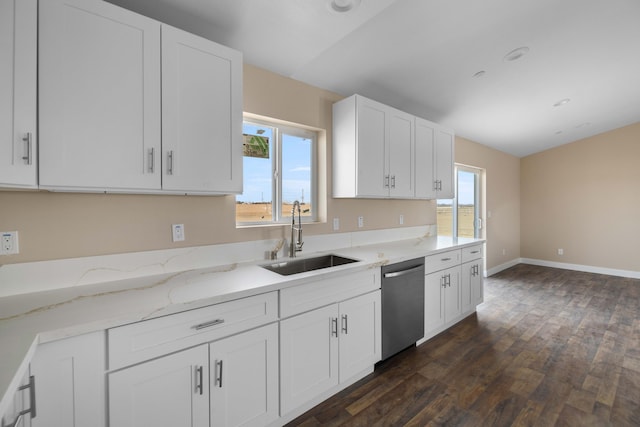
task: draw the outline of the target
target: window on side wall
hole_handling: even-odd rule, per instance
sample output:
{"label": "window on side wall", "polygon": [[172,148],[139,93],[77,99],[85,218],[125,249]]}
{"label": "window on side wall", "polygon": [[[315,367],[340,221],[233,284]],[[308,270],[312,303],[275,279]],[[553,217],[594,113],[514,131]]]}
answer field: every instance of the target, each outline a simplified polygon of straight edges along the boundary
{"label": "window on side wall", "polygon": [[482,180],[485,173],[482,169],[455,164],[455,199],[437,199],[437,225],[438,229],[437,234],[441,236],[480,238],[482,237]]}
{"label": "window on side wall", "polygon": [[243,194],[236,196],[236,223],[240,226],[276,224],[289,222],[294,201],[300,201],[302,222],[312,222],[317,220],[318,213],[317,192],[317,165],[316,158],[318,139],[318,132],[289,124],[285,125],[263,119],[258,120],[246,118],[243,124]]}

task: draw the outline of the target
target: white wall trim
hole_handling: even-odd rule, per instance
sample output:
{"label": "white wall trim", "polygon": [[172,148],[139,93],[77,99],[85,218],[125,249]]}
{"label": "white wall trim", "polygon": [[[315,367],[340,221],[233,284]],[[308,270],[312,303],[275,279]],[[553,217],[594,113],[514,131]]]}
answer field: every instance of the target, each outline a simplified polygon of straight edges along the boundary
{"label": "white wall trim", "polygon": [[593,273],[608,275],[631,278],[640,279],[640,271],[623,270],[601,267],[566,263],[554,262],[550,261],[526,258],[521,258],[520,261],[522,263],[556,268],[579,271]]}
{"label": "white wall trim", "polygon": [[493,275],[521,263],[570,270],[623,277],[638,279],[640,279],[640,271],[624,270],[576,264],[564,263],[528,258],[518,258],[497,266],[487,270],[485,278],[486,277]]}
{"label": "white wall trim", "polygon": [[507,262],[489,269],[485,272],[485,277],[487,277],[491,276],[516,265],[522,263],[522,258],[517,258]]}

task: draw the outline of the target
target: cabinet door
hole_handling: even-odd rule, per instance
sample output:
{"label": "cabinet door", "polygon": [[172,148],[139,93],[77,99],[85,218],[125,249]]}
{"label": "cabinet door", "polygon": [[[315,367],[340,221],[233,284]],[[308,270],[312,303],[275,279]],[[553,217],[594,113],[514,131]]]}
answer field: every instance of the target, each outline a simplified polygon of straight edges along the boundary
{"label": "cabinet door", "polygon": [[395,109],[390,109],[388,115],[389,124],[388,156],[388,162],[389,166],[388,173],[390,177],[389,193],[391,197],[404,198],[414,198],[414,116]]}
{"label": "cabinet door", "polygon": [[105,2],[96,0],[47,0],[39,3],[39,115],[40,187],[59,187],[92,191],[160,189],[160,23]]}
{"label": "cabinet door", "polygon": [[339,353],[340,367],[339,371],[340,383],[372,366],[381,359],[381,291],[377,291],[349,300],[340,303],[340,330]]}
{"label": "cabinet door", "polygon": [[460,266],[441,271],[442,276],[446,276],[446,287],[444,287],[445,292],[444,299],[444,311],[445,323],[446,323],[459,316],[462,312],[460,294]]}
{"label": "cabinet door", "polygon": [[472,299],[474,306],[481,304],[484,300],[483,275],[483,265],[482,260],[477,260],[475,266],[476,264],[475,270],[476,269],[475,273],[472,277],[471,285],[472,293]]}
{"label": "cabinet door", "polygon": [[265,426],[278,418],[278,324],[272,324],[210,344],[211,426]]}
{"label": "cabinet door", "polygon": [[290,318],[280,322],[281,401],[281,415],[284,415],[338,384],[338,304],[329,306]]}
{"label": "cabinet door", "polygon": [[462,264],[461,268],[460,287],[462,310],[463,313],[472,312],[475,306],[475,301],[473,293],[473,286],[475,267],[478,263],[473,261]]}
{"label": "cabinet door", "polygon": [[36,114],[37,97],[36,93],[37,81],[37,0],[0,0],[0,187],[37,188],[37,137]]}
{"label": "cabinet door", "polygon": [[434,155],[435,150],[434,143],[434,136],[435,124],[423,119],[415,118],[415,194],[417,198],[428,199],[436,199],[437,195],[435,183],[434,162],[435,162]]}
{"label": "cabinet door", "polygon": [[208,344],[196,347],[109,374],[109,411],[110,427],[172,427],[179,426],[202,427],[209,426],[208,349]]}
{"label": "cabinet door", "polygon": [[356,175],[357,185],[356,192],[358,197],[387,197],[389,193],[389,181],[387,160],[386,143],[388,136],[387,121],[388,107],[374,101],[360,97],[356,97],[357,120],[357,148]]}
{"label": "cabinet door", "polygon": [[162,95],[163,189],[190,192],[242,193],[242,58],[241,53],[178,29],[162,25]]}
{"label": "cabinet door", "polygon": [[[30,400],[30,388],[24,388],[21,390],[16,390],[10,398],[9,393],[3,397],[9,399],[7,407],[3,415],[0,412],[0,425],[10,427],[31,427],[31,412],[24,412],[30,409],[32,404]],[[23,376],[20,382],[20,388],[27,386],[30,382],[30,373],[26,372]]]}
{"label": "cabinet door", "polygon": [[425,337],[430,336],[429,332],[436,330],[444,325],[444,296],[446,283],[444,282],[442,272],[437,272],[425,275]]}
{"label": "cabinet door", "polygon": [[454,137],[453,133],[441,128],[436,128],[435,133],[435,144],[436,148],[435,161],[435,166],[436,178],[439,182],[437,196],[437,198],[446,199],[454,198]]}
{"label": "cabinet door", "polygon": [[63,426],[70,427],[93,426],[98,427],[106,425],[105,392],[106,341],[104,332],[97,332],[38,345],[30,367],[36,381],[37,416],[32,420],[32,427]]}

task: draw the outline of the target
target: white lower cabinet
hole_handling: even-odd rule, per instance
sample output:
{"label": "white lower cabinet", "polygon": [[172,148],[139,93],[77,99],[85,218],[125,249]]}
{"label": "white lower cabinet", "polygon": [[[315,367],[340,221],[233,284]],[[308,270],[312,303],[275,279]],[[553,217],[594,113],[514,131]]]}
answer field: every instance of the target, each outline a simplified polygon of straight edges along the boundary
{"label": "white lower cabinet", "polygon": [[263,426],[278,419],[278,324],[272,324],[228,338],[210,344],[210,425],[215,427],[248,426]]}
{"label": "white lower cabinet", "polygon": [[30,427],[31,425],[32,404],[31,399],[31,390],[33,379],[28,371],[22,377],[20,383],[19,388],[15,390],[7,408],[0,418],[0,426],[5,427]]}
{"label": "white lower cabinet", "polygon": [[334,387],[375,364],[381,358],[381,323],[380,290],[321,308],[283,320],[280,324],[281,387],[280,394],[281,415],[285,415]]}
{"label": "white lower cabinet", "polygon": [[192,426],[265,426],[278,418],[278,353],[277,349],[278,329],[277,324],[272,324],[209,344],[204,344],[109,374],[109,411],[111,427],[155,426],[159,427]]}
{"label": "white lower cabinet", "polygon": [[425,335],[432,331],[438,330],[445,324],[461,314],[460,293],[460,267],[453,267],[448,269],[425,275]]}
{"label": "white lower cabinet", "polygon": [[477,305],[483,302],[483,244],[477,244],[459,249],[428,256],[425,259],[425,337],[419,343],[423,342],[441,332],[475,311]]}
{"label": "white lower cabinet", "polygon": [[461,268],[461,288],[462,310],[465,312],[472,311],[479,304],[483,302],[483,278],[481,273],[482,263],[481,259],[463,264]]}
{"label": "white lower cabinet", "polygon": [[30,366],[31,374],[35,379],[37,413],[30,423],[34,427],[64,426],[69,427],[93,426],[98,427],[106,426],[105,405],[105,391],[106,343],[104,331],[101,331],[38,345]]}
{"label": "white lower cabinet", "polygon": [[208,375],[208,345],[202,345],[109,374],[109,418],[111,427],[127,427],[140,426],[169,427],[180,426],[205,427],[209,425],[209,388],[206,382]]}

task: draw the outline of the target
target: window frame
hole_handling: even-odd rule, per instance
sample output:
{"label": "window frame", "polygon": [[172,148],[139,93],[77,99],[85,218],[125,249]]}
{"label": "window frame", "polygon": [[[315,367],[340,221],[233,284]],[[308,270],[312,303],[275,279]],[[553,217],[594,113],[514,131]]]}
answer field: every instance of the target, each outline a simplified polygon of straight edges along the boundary
{"label": "window frame", "polygon": [[[462,171],[474,174],[475,204],[476,214],[474,218],[474,238],[482,238],[485,232],[484,215],[484,206],[483,199],[485,194],[484,183],[486,170],[482,168],[455,163],[454,166],[454,197],[451,199],[441,199],[451,201],[452,217],[452,229],[451,238],[459,238],[458,227],[458,218],[459,214],[458,209],[459,190],[458,187],[458,172]],[[439,203],[437,199],[436,206]]]}
{"label": "window frame", "polygon": [[[303,223],[309,223],[318,222],[319,215],[318,194],[319,181],[318,164],[318,152],[320,133],[319,129],[287,122],[244,114],[243,119],[243,129],[245,124],[268,127],[273,129],[273,158],[271,162],[272,214],[271,219],[262,221],[238,221],[236,213],[236,227],[243,227],[267,226],[288,224],[291,220],[291,213],[283,212],[283,181],[282,177],[283,153],[283,135],[288,135],[311,140],[310,157],[310,195],[306,203],[311,206],[310,215],[300,217]],[[238,200],[236,196],[236,210]]]}

